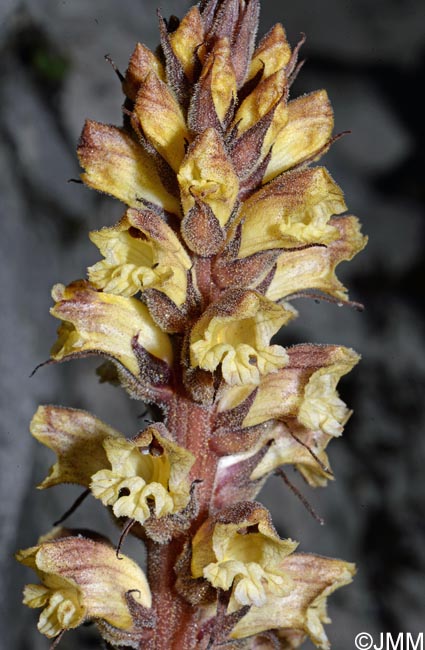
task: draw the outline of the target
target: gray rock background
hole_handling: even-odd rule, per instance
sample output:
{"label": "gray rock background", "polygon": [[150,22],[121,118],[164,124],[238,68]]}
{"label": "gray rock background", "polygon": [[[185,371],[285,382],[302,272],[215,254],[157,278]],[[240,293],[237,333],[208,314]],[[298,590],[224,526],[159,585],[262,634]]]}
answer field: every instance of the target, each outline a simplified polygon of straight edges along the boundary
{"label": "gray rock background", "polygon": [[[285,486],[273,478],[262,494],[282,534],[301,540],[300,549],[355,560],[360,568],[353,586],[334,595],[330,610],[335,622],[328,631],[336,650],[349,650],[357,632],[417,632],[423,631],[424,575],[424,378],[423,261],[423,110],[420,95],[424,69],[425,5],[418,0],[298,0],[279,7],[269,0],[263,2],[262,31],[281,19],[293,44],[301,31],[307,32],[306,64],[294,88],[294,95],[325,86],[336,110],[336,131],[351,129],[353,134],[336,143],[325,162],[345,191],[351,212],[360,216],[371,241],[366,251],[339,272],[351,288],[351,298],[364,302],[367,310],[362,314],[330,305],[299,302],[301,318],[284,333],[283,343],[309,341],[348,344],[363,354],[364,361],[343,384],[342,393],[355,412],[343,438],[332,443],[330,454],[337,481],[324,490],[301,489],[327,523],[320,528]],[[154,48],[157,41],[154,0],[0,0],[0,169],[2,338],[0,499],[1,531],[1,648],[16,650],[41,650],[49,645],[35,630],[35,614],[20,605],[22,585],[30,576],[11,559],[15,549],[32,545],[79,493],[71,487],[41,493],[34,490],[53,458],[29,438],[28,423],[39,402],[87,408],[129,435],[140,426],[141,405],[129,400],[123,391],[97,383],[92,360],[42,369],[30,380],[30,370],[47,357],[57,324],[48,314],[50,285],[83,276],[84,268],[97,258],[86,231],[113,222],[123,211],[117,203],[66,181],[79,175],[74,149],[85,117],[120,124],[120,86],[103,56],[109,52],[122,71],[137,39]],[[69,524],[95,527],[117,538],[102,508],[87,502]],[[62,649],[101,648],[100,640],[89,627],[64,636]],[[187,2],[162,1],[163,14],[184,14]],[[125,551],[141,561],[141,550],[130,542]]]}

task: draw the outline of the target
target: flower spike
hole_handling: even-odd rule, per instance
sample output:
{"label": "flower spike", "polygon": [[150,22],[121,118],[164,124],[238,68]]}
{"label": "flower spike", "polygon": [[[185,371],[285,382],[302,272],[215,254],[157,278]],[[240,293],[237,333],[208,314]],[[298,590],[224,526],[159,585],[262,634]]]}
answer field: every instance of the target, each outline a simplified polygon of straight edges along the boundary
{"label": "flower spike", "polygon": [[[339,475],[331,469],[328,443],[340,436],[352,412],[338,394],[338,383],[360,360],[352,349],[338,345],[300,343],[292,325],[287,335],[284,327],[299,316],[291,303],[300,296],[356,306],[336,274],[340,262],[351,260],[367,243],[356,217],[347,214],[343,191],[325,167],[314,165],[335,142],[333,109],[325,89],[296,98],[288,96],[303,63],[298,60],[305,35],[292,49],[281,24],[276,25],[256,44],[260,0],[202,0],[181,18],[158,15],[160,44],[155,51],[136,43],[124,76],[119,75],[123,93],[123,125],[118,127],[87,120],[78,147],[83,183],[124,203],[124,217],[89,234],[100,254],[88,267],[88,279],[54,287],[52,315],[62,322],[50,356],[55,363],[96,354],[105,358],[98,372],[100,380],[122,385],[145,409],[149,425],[130,439],[86,411],[54,406],[40,406],[31,423],[32,436],[53,451],[57,459],[38,488],[73,482],[91,495],[107,508],[121,532],[115,548],[98,536],[81,531],[56,533],[40,540],[39,545],[19,553],[18,559],[36,570],[41,584],[26,587],[25,604],[42,608],[38,629],[58,643],[64,631],[93,620],[108,647],[158,650],[295,649],[308,637],[321,650],[328,650],[326,600],[334,590],[350,582],[355,570],[350,563],[296,552],[296,541],[280,538],[265,507],[254,501],[268,477],[294,467],[311,487],[322,487]],[[120,551],[128,534],[147,547],[147,575]]]}

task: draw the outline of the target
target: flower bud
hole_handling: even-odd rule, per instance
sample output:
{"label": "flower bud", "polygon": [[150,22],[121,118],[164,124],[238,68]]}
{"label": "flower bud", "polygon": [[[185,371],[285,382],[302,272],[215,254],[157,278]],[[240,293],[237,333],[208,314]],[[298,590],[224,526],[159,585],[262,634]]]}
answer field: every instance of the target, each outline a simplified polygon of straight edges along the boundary
{"label": "flower bud", "polygon": [[262,39],[255,50],[251,61],[248,79],[254,78],[258,73],[262,72],[262,77],[266,78],[272,75],[279,70],[287,66],[291,58],[291,49],[287,40],[285,31],[281,24],[277,22]]}
{"label": "flower bud", "polygon": [[154,71],[160,80],[165,81],[165,71],[163,66],[159,59],[143,44],[137,43],[129,62],[123,84],[123,88],[125,93],[131,100],[135,100],[138,91],[150,72]]}
{"label": "flower bud", "polygon": [[205,203],[209,206],[221,226],[225,226],[233,210],[238,193],[239,183],[231,162],[226,152],[223,141],[215,129],[209,128],[192,143],[178,173],[178,178],[181,191],[181,196],[184,213],[187,214],[194,205],[196,199]]}
{"label": "flower bud", "polygon": [[306,95],[289,102],[287,106],[287,121],[274,140],[271,155],[263,180],[264,184],[287,170],[299,164],[305,160],[310,160],[321,153],[323,148],[331,137],[334,123],[332,108],[325,90],[320,90]]}
{"label": "flower bud", "polygon": [[286,78],[284,70],[280,69],[258,84],[239,106],[234,119],[234,123],[237,127],[239,135],[253,126],[267,114],[283,97],[286,85]]}
{"label": "flower bud", "polygon": [[204,32],[204,28],[199,10],[197,6],[193,6],[182,19],[177,29],[169,34],[169,39],[171,47],[175,55],[178,59],[188,80],[193,81],[198,48],[202,45],[205,37]]}
{"label": "flower bud", "polygon": [[89,186],[102,192],[112,195],[131,207],[140,208],[144,202],[153,204],[165,210],[179,214],[180,210],[178,200],[166,190],[150,157],[136,141],[122,129],[88,120],[82,133],[78,148],[78,154],[81,166],[86,170],[82,175],[82,180]]}
{"label": "flower bud", "polygon": [[173,170],[177,172],[185,154],[185,142],[190,140],[189,135],[181,108],[166,84],[159,79],[155,73],[151,72],[146,78],[137,95],[134,110],[134,118],[141,128],[145,136],[162,157],[167,161]]}

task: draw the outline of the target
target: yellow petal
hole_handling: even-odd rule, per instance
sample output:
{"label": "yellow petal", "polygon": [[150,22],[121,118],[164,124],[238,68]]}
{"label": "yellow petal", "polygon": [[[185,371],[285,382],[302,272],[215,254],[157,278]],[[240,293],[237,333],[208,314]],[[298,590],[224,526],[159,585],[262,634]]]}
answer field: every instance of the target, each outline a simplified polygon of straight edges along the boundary
{"label": "yellow petal", "polygon": [[87,487],[89,486],[92,474],[107,465],[107,459],[102,444],[103,440],[107,437],[121,437],[119,433],[86,411],[61,407],[47,406],[39,406],[31,422],[30,429],[32,434],[38,441],[51,449],[56,453],[58,460],[51,468],[48,476],[38,487],[42,489],[62,483],[74,483]]}
{"label": "yellow petal", "polygon": [[329,435],[334,436],[342,435],[343,427],[351,413],[344,402],[339,398],[336,387],[341,377],[349,372],[358,362],[360,358],[354,351],[347,348],[340,348],[339,356],[331,366],[317,370],[310,378],[304,390],[303,400],[299,408],[298,417],[299,422],[306,427],[313,430],[320,430]]}
{"label": "yellow petal", "polygon": [[275,248],[290,248],[314,243],[327,244],[336,239],[339,233],[337,229],[328,222],[332,215],[344,212],[346,207],[341,190],[324,168],[319,167],[302,171],[288,173],[261,189],[244,203],[238,217],[238,223],[242,223],[239,257],[242,258],[263,250]]}
{"label": "yellow petal", "polygon": [[194,462],[193,455],[160,433],[158,426],[151,426],[134,440],[111,438],[105,439],[104,446],[111,469],[104,469],[93,475],[90,487],[93,495],[107,505],[113,507],[114,514],[118,517],[130,517],[142,524],[151,516],[150,505],[153,504],[154,512],[157,517],[173,514],[185,508],[190,500],[190,483],[187,477]]}
{"label": "yellow petal", "polygon": [[90,238],[106,259],[88,269],[89,279],[94,286],[107,292],[128,297],[146,289],[156,289],[164,293],[179,306],[186,300],[187,272],[191,265],[191,261],[177,237],[169,226],[155,213],[148,211],[141,212],[130,209],[117,225],[90,233]]}
{"label": "yellow petal", "polygon": [[38,608],[44,606],[48,601],[50,593],[48,588],[43,585],[33,584],[27,584],[24,589],[23,600],[23,604],[24,604],[31,608]]}
{"label": "yellow petal", "polygon": [[220,136],[214,128],[208,128],[191,145],[178,173],[178,179],[181,191],[181,199],[185,215],[195,204],[195,198],[209,205],[222,227],[226,224],[233,210],[237,196],[239,187],[238,179]]}
{"label": "yellow petal", "polygon": [[291,540],[281,540],[272,526],[269,514],[265,508],[253,502],[244,502],[219,514],[217,521],[209,520],[201,526],[192,541],[192,553],[191,570],[194,577],[204,577],[216,588],[227,590],[233,587],[229,611],[234,611],[244,605],[264,605],[271,594],[285,595],[292,585],[285,572],[280,570],[279,566],[284,558],[295,550],[297,544]]}
{"label": "yellow petal", "polygon": [[261,376],[274,372],[287,364],[287,356],[284,349],[276,345],[269,345],[271,337],[285,324],[294,317],[295,313],[289,306],[284,307],[274,304],[255,292],[250,291],[244,292],[234,291],[227,294],[221,302],[208,309],[195,325],[191,333],[190,352],[191,364],[213,372],[221,362],[223,377],[228,384],[259,384]]}
{"label": "yellow petal", "polygon": [[155,148],[177,173],[184,156],[186,144],[190,139],[185,120],[181,108],[166,84],[159,79],[156,74],[150,73],[138,92],[134,109],[134,116],[141,127],[144,134]]}
{"label": "yellow petal", "polygon": [[187,78],[193,82],[194,69],[197,51],[199,47],[203,42],[205,37],[204,33],[203,22],[198,7],[194,5],[187,13],[181,21],[177,29],[169,35],[170,43],[174,53],[180,62]]}
{"label": "yellow petal", "polygon": [[263,79],[272,75],[278,70],[285,67],[289,63],[291,56],[291,49],[287,40],[285,31],[279,22],[263,37],[255,51],[252,58],[248,79],[252,79],[260,70],[263,70]]}
{"label": "yellow petal", "polygon": [[224,121],[230,107],[236,99],[237,93],[237,86],[235,72],[232,62],[230,46],[227,38],[221,38],[216,41],[203,67],[199,82],[200,88],[208,84],[215,110],[220,122]]}
{"label": "yellow petal", "polygon": [[280,69],[258,84],[254,89],[244,100],[237,110],[234,120],[234,124],[237,125],[238,133],[242,134],[254,125],[276,105],[282,98],[284,91],[286,82],[286,78],[284,69]]}
{"label": "yellow petal", "polygon": [[57,285],[53,288],[52,296],[57,303],[51,310],[51,314],[63,322],[58,331],[59,337],[51,352],[52,359],[59,361],[72,354],[79,353],[97,353],[112,356],[136,376],[140,374],[139,363],[134,349],[135,345],[139,345],[153,355],[170,364],[172,359],[172,349],[169,337],[153,321],[146,306],[135,298],[126,298],[96,291],[87,283],[80,281],[67,286]]}
{"label": "yellow petal", "polygon": [[72,575],[63,575],[55,569],[46,566],[40,553],[44,545],[40,545],[17,552],[15,557],[21,563],[32,568],[44,584],[30,584],[25,587],[23,596],[23,603],[31,608],[44,608],[39,617],[38,628],[40,632],[50,638],[55,638],[62,630],[76,628],[87,618],[87,609],[81,589]]}
{"label": "yellow petal", "polygon": [[137,43],[134,51],[130,59],[123,84],[124,91],[128,97],[134,101],[142,83],[146,80],[148,74],[154,71],[160,80],[165,81],[165,71],[163,66],[159,59],[143,44]]}
{"label": "yellow petal", "polygon": [[334,123],[332,108],[325,90],[320,90],[296,99],[288,103],[287,108],[288,112],[286,125],[280,131],[275,138],[269,163],[263,179],[264,184],[278,175],[305,160],[312,158],[321,151],[331,137]]}
{"label": "yellow petal", "polygon": [[115,197],[132,207],[142,207],[145,201],[160,206],[166,210],[178,214],[179,210],[178,200],[167,192],[151,159],[141,146],[130,137],[124,130],[92,121],[87,121],[81,136],[78,149],[78,154],[81,166],[85,169],[82,179],[86,184],[95,189],[111,195]]}
{"label": "yellow petal", "polygon": [[285,425],[277,422],[268,433],[261,446],[268,444],[267,451],[250,476],[250,480],[257,480],[272,473],[277,468],[283,465],[294,465],[303,476],[308,484],[313,487],[325,486],[328,480],[333,478],[329,465],[329,461],[325,450],[332,437],[322,432],[308,430],[296,423],[290,422]]}
{"label": "yellow petal", "polygon": [[[83,599],[80,590],[74,585],[70,586],[64,581],[60,586],[55,578],[54,591],[50,590],[48,602],[40,615],[37,627],[40,632],[49,638],[55,637],[63,630],[72,629],[77,627],[82,624],[86,616],[87,612],[86,608],[83,604]],[[24,599],[24,604],[27,604]]]}
{"label": "yellow petal", "polygon": [[[134,626],[126,599],[127,592],[132,591],[132,597],[144,607],[151,607],[151,594],[145,575],[138,565],[126,556],[116,557],[115,548],[108,543],[83,537],[81,534],[73,537],[66,536],[42,543],[30,550],[35,562],[35,569],[45,588],[44,592],[37,586],[31,584],[25,593],[25,603],[32,607],[47,605],[40,616],[39,627],[40,631],[49,637],[55,637],[61,630],[73,628],[81,624],[84,620],[101,619],[118,628],[128,630]],[[25,550],[17,554],[17,559],[24,563],[28,552]],[[38,601],[34,587],[38,588]]]}
{"label": "yellow petal", "polygon": [[286,97],[284,96],[280,101],[274,110],[272,120],[270,126],[267,131],[264,138],[261,152],[263,157],[269,154],[275,144],[278,135],[288,122],[288,109]]}
{"label": "yellow petal", "polygon": [[[348,418],[349,412],[345,405],[337,396],[336,385],[341,376],[349,372],[359,360],[359,356],[352,350],[342,346],[301,344],[287,349],[288,359],[287,366],[262,377],[252,403],[241,424],[242,427],[254,426],[273,419],[297,418],[300,424],[312,430],[320,430],[330,435],[336,435],[335,430],[342,431],[342,424]],[[245,387],[235,386],[223,392],[218,408],[222,412],[238,407],[252,392],[255,387]]]}
{"label": "yellow petal", "polygon": [[233,629],[230,636],[235,639],[240,639],[272,629],[276,629],[283,642],[292,633],[300,632],[302,637],[308,635],[316,646],[324,650],[329,650],[329,643],[322,624],[329,622],[326,612],[326,598],[337,589],[351,582],[355,571],[354,565],[340,560],[335,560],[313,555],[295,553],[285,558],[281,561],[280,568],[292,579],[292,588],[288,594],[282,596],[271,594],[265,607],[252,606],[249,612]]}
{"label": "yellow petal", "polygon": [[265,294],[271,301],[277,301],[291,294],[308,289],[316,289],[333,296],[340,300],[347,300],[347,289],[336,277],[335,270],[340,262],[350,260],[365,247],[368,239],[361,234],[359,221],[354,217],[349,216],[345,217],[336,217],[330,220],[329,225],[338,229],[340,237],[325,247],[317,247],[285,252],[278,257],[273,278]]}

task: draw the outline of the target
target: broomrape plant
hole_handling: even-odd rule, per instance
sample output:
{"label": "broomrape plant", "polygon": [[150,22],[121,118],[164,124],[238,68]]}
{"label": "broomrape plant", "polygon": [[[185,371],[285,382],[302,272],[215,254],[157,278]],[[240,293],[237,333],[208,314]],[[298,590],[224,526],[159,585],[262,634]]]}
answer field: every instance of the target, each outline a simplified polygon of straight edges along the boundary
{"label": "broomrape plant", "polygon": [[[330,648],[324,628],[327,596],[352,580],[354,566],[347,562],[296,552],[297,542],[279,538],[266,508],[254,500],[267,478],[285,465],[294,465],[310,486],[324,486],[333,476],[326,453],[328,442],[341,434],[350,412],[337,393],[337,383],[359,360],[355,352],[342,346],[301,344],[286,348],[270,342],[273,336],[297,315],[292,299],[309,295],[348,305],[347,291],[335,275],[337,265],[358,253],[366,243],[355,216],[347,216],[343,193],[324,167],[312,166],[332,144],[333,114],[326,92],[322,90],[288,101],[290,86],[299,69],[298,54],[302,41],[292,50],[279,23],[255,46],[259,9],[258,0],[204,0],[181,19],[159,20],[161,45],[155,54],[142,44],[136,46],[121,82],[125,96],[122,128],[87,121],[78,148],[85,184],[120,200],[128,207],[119,223],[89,234],[102,258],[88,269],[88,279],[54,287],[52,315],[62,322],[50,357],[56,362],[93,355],[105,357],[100,376],[121,384],[134,398],[155,406],[163,417],[129,439],[87,412],[55,406],[40,406],[30,426],[33,436],[58,456],[41,488],[75,482],[110,510],[122,532],[117,550],[97,533],[56,528],[33,547],[17,553],[18,560],[36,571],[38,582],[25,587],[24,604],[41,610],[38,629],[56,644],[64,632],[93,620],[109,647],[161,650],[298,648],[308,636],[318,648]],[[147,547],[147,574],[120,551],[128,532],[140,539]]]}

